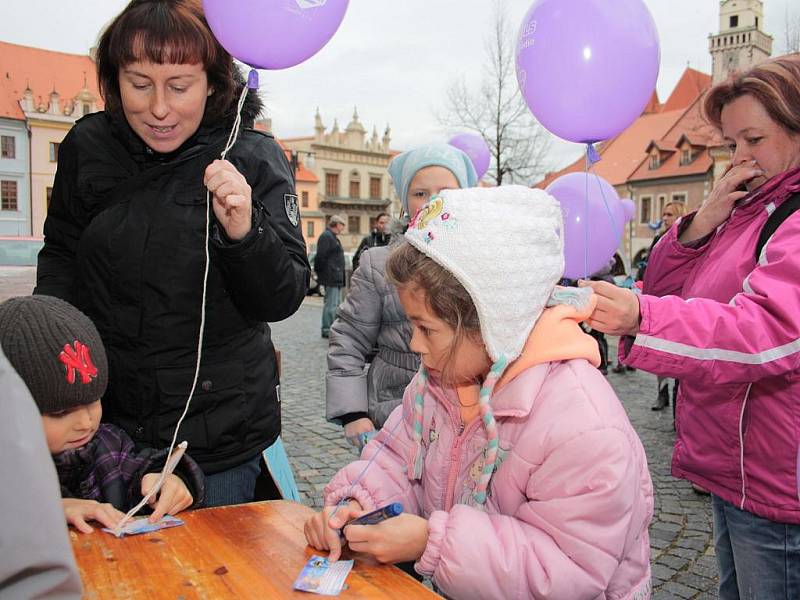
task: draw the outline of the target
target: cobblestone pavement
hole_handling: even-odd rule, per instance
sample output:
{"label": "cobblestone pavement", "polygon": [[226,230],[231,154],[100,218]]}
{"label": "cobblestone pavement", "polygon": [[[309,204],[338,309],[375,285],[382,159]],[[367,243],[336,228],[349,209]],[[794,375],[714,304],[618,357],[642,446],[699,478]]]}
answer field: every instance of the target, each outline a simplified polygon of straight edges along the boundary
{"label": "cobblestone pavement", "polygon": [[[688,483],[671,477],[670,466],[674,436],[671,411],[652,412],[649,408],[655,398],[656,389],[655,376],[638,371],[621,374],[610,373],[609,377],[644,444],[655,489],[655,516],[650,530],[654,595],[655,600],[717,598],[717,569],[713,549],[711,509],[708,497],[696,494]],[[275,345],[282,353],[282,390],[283,436],[304,502],[315,507],[321,506],[321,492],[327,482],[338,469],[357,455],[345,441],[340,427],[327,423],[324,418],[324,385],[326,341],[320,337],[321,298],[308,298],[292,318],[272,325]],[[30,293],[33,287],[34,269],[19,267],[0,267],[0,301],[10,296]]]}

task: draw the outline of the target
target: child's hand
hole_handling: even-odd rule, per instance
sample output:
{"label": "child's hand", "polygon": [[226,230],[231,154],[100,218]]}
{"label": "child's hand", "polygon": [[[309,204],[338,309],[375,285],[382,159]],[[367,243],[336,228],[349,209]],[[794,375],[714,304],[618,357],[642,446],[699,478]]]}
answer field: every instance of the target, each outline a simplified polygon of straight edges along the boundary
{"label": "child's hand", "polygon": [[87,500],[71,498],[63,498],[62,503],[67,523],[84,533],[92,533],[93,529],[86,521],[95,520],[105,527],[113,529],[116,525],[125,515],[113,507],[113,505],[106,503],[99,503],[93,500]]}
{"label": "child's hand", "polygon": [[338,530],[348,521],[365,513],[359,502],[351,499],[347,505],[325,507],[323,511],[312,516],[304,523],[304,531],[308,544],[319,550],[330,550],[328,560],[332,562],[340,558],[342,546]]}
{"label": "child's hand", "polygon": [[422,555],[427,545],[428,537],[428,523],[426,519],[412,514],[404,513],[396,517],[387,519],[376,525],[350,525],[345,528],[344,534],[352,551],[372,554],[380,563],[393,563],[418,560]]}
{"label": "child's hand", "polygon": [[[171,473],[165,478],[164,483],[159,493],[149,499],[148,504],[154,508],[154,512],[150,516],[148,520],[152,523],[159,521],[165,514],[175,515],[193,504],[193,497],[181,479]],[[144,497],[153,487],[160,477],[160,473],[149,473],[142,478],[141,487],[141,492]]]}

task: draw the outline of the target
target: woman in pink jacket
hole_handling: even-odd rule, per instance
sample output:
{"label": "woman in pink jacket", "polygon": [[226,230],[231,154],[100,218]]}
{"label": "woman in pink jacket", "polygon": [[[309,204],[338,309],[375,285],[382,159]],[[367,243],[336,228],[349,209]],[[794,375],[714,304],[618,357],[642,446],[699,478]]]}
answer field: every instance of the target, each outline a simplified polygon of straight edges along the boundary
{"label": "woman in pink jacket", "polygon": [[704,102],[705,113],[731,147],[732,163],[698,211],[681,219],[655,246],[645,274],[644,295],[637,297],[618,288],[589,283],[600,297],[589,324],[607,333],[630,336],[623,340],[621,354],[625,363],[660,375],[681,379],[673,474],[712,491],[716,554],[720,571],[720,597],[724,600],[736,598],[800,599],[800,215],[789,211],[800,204],[800,57],[796,54],[766,61],[711,90]]}
{"label": "woman in pink jacket", "polygon": [[543,191],[510,185],[502,188],[449,190],[432,199],[411,221],[404,243],[390,257],[386,271],[397,286],[401,301],[414,329],[410,348],[421,355],[422,367],[379,434],[364,449],[360,459],[341,470],[325,489],[326,508],[306,522],[306,540],[317,549],[330,549],[331,560],[339,557],[341,545],[337,530],[355,516],[395,501],[403,504],[405,513],[376,525],[348,525],[343,533],[351,550],[370,553],[382,562],[416,561],[415,568],[449,598],[641,599],[650,597],[649,537],[647,529],[653,509],[652,487],[643,448],[613,390],[596,368],[599,358],[596,342],[580,330],[578,322],[590,314],[596,300],[588,290],[554,288],[563,272],[562,216],[557,202]]}

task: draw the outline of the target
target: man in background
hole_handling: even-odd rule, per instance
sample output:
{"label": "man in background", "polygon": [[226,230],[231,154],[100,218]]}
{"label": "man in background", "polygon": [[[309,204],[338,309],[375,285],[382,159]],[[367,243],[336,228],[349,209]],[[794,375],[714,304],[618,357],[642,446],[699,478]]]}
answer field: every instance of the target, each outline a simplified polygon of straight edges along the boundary
{"label": "man in background", "polygon": [[329,220],[327,228],[320,236],[318,240],[314,267],[320,285],[324,287],[324,302],[322,315],[321,334],[323,338],[328,338],[331,326],[336,316],[336,311],[342,299],[342,289],[345,285],[345,271],[344,252],[338,237],[344,229],[346,223],[343,217],[334,214]]}
{"label": "man in background", "polygon": [[376,218],[375,225],[370,234],[364,237],[358,247],[352,260],[353,272],[357,269],[361,254],[367,249],[379,246],[385,246],[389,243],[391,236],[389,229],[390,216],[384,212],[380,212]]}

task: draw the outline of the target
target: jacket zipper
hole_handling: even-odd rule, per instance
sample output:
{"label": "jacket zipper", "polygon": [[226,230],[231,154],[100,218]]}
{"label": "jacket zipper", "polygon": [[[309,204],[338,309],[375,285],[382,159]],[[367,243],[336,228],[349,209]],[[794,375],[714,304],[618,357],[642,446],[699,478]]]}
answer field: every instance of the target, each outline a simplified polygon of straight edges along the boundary
{"label": "jacket zipper", "polygon": [[481,420],[476,418],[467,428],[461,420],[459,415],[457,423],[448,405],[447,411],[457,428],[458,435],[456,437],[455,442],[451,448],[450,459],[450,465],[448,473],[446,490],[445,495],[444,510],[449,512],[455,503],[453,497],[457,478],[460,466],[460,448],[462,443],[467,437],[464,430],[474,430],[475,423]]}
{"label": "jacket zipper", "polygon": [[739,509],[744,510],[744,506],[746,499],[746,488],[744,462],[744,444],[743,419],[745,408],[748,400],[752,385],[752,383],[748,385],[741,409],[739,421],[740,460],[740,472],[742,483],[741,492],[742,496]]}

